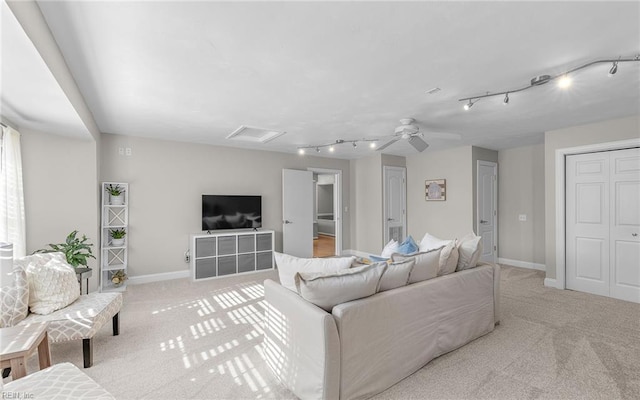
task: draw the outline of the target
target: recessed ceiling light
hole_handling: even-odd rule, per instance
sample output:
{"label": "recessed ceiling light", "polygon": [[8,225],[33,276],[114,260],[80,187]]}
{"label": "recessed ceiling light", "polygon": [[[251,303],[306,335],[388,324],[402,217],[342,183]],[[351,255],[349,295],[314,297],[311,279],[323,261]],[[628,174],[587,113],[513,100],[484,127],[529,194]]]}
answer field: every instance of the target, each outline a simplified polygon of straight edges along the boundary
{"label": "recessed ceiling light", "polygon": [[301,148],[298,150],[298,154],[303,155],[305,154],[305,149]]}
{"label": "recessed ceiling light", "polygon": [[376,147],[376,142],[371,142],[369,146],[369,147],[373,149],[374,148]]}

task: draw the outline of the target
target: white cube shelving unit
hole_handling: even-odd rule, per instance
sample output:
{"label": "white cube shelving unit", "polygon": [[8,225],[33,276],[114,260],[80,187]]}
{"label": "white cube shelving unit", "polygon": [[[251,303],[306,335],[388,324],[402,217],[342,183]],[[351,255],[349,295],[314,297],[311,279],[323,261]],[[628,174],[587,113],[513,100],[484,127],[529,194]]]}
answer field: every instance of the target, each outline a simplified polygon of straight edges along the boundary
{"label": "white cube shelving unit", "polygon": [[191,278],[195,281],[271,269],[274,268],[273,256],[274,246],[274,230],[259,230],[257,231],[223,231],[207,234],[196,234],[191,236],[190,246],[191,262]]}
{"label": "white cube shelving unit", "polygon": [[[126,289],[126,281],[122,284],[118,286],[114,285],[111,278],[115,272],[122,270],[127,274],[128,260],[128,219],[129,187],[128,183],[118,182],[102,182],[102,192],[101,237],[101,275],[100,279],[102,291],[122,291]],[[114,229],[124,229],[126,233],[123,244],[114,243],[109,232]],[[120,200],[113,199],[107,190],[108,185],[117,185],[124,190]]]}

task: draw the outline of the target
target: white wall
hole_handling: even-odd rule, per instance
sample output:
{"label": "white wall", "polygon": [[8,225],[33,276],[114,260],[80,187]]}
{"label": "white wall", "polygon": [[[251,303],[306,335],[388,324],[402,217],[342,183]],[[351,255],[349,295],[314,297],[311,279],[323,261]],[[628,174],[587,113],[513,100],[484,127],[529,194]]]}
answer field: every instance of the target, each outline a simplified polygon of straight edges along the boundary
{"label": "white wall", "polygon": [[[86,235],[94,245],[93,252],[99,258],[99,207],[97,173],[97,144],[92,140],[77,140],[54,135],[21,129],[21,145],[23,165],[23,182],[24,186],[27,242],[27,253],[29,254],[38,249],[47,247],[47,244],[63,242],[67,235],[74,230]],[[95,271],[90,281],[91,290],[95,291],[98,285],[99,274]],[[97,272],[97,260],[91,260],[88,265]]]}
{"label": "white wall", "polygon": [[351,249],[378,255],[381,251],[383,238],[382,231],[382,177],[381,154],[377,153],[371,156],[350,161],[352,186],[350,187],[352,203],[351,217],[352,231]]}
{"label": "white wall", "polygon": [[545,247],[546,278],[556,278],[555,245],[556,238],[555,175],[555,153],[557,149],[636,138],[640,137],[640,116],[635,116],[551,131],[545,133],[545,238],[546,236]]}
{"label": "white wall", "polygon": [[[183,260],[183,256],[188,247],[189,234],[201,232],[201,194],[253,194],[262,196],[263,218],[263,228],[276,230],[276,249],[282,249],[282,168],[303,169],[311,167],[343,170],[343,205],[350,205],[349,192],[350,179],[349,161],[309,156],[186,143],[156,140],[119,135],[102,134],[102,181],[121,181],[129,183],[129,276],[136,276],[185,270],[189,267]],[[343,213],[343,248],[350,248],[350,230],[349,215]],[[132,156],[119,156],[118,147],[132,148]]]}
{"label": "white wall", "polygon": [[[544,201],[545,195],[544,172],[544,144],[538,144],[499,151],[499,164],[498,185],[499,189],[498,210],[499,236],[498,257],[506,259],[544,265],[545,261],[545,218]],[[521,214],[526,215],[527,220],[523,222],[518,220]]]}
{"label": "white wall", "polygon": [[[471,146],[465,146],[434,152],[426,152],[406,157],[407,175],[407,206],[408,234],[412,235],[416,241],[420,241],[426,232],[441,238],[459,238],[473,230],[473,207],[472,150]],[[446,201],[425,201],[425,180],[446,179]]]}

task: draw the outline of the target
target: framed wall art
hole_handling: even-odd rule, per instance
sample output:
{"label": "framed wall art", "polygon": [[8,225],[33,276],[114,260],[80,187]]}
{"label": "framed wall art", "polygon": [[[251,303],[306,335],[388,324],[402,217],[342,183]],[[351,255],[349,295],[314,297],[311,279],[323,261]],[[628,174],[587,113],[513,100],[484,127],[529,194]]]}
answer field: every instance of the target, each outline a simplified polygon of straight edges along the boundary
{"label": "framed wall art", "polygon": [[446,179],[437,179],[433,180],[425,180],[425,201],[446,201]]}

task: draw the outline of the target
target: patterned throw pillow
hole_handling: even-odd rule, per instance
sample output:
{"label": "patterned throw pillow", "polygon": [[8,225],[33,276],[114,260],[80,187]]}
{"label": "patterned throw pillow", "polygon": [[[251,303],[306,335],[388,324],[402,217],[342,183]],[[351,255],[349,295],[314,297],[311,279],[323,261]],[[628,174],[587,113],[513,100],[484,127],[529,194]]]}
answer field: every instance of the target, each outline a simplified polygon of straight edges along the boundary
{"label": "patterned throw pillow", "polygon": [[75,271],[73,267],[67,263],[63,253],[45,253],[25,257],[27,265],[26,269],[29,286],[29,308],[32,313],[46,315],[63,308],[75,301],[79,296],[79,285]]}
{"label": "patterned throw pillow", "polygon": [[26,317],[28,313],[29,290],[26,272],[20,265],[14,263],[13,272],[13,280],[12,284],[0,288],[0,328],[10,327],[16,325]]}

